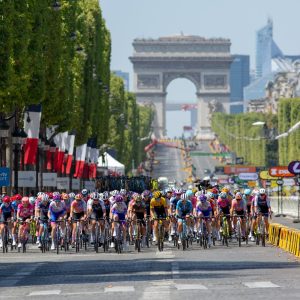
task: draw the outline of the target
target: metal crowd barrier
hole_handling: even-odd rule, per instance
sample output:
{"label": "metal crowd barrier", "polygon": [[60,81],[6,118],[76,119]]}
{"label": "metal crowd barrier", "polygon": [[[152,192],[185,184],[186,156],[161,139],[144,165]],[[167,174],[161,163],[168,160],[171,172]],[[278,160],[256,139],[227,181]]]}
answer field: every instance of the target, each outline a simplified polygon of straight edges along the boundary
{"label": "metal crowd barrier", "polygon": [[280,224],[275,223],[271,223],[269,226],[269,242],[273,245],[278,247],[293,254],[297,257],[300,257],[300,230],[292,228],[287,227]]}
{"label": "metal crowd barrier", "polygon": [[290,196],[292,197],[282,197],[282,206],[281,204],[281,200],[279,197],[279,211],[278,208],[278,198],[276,197],[270,197],[271,202],[271,206],[272,210],[275,214],[278,213],[288,215],[293,217],[297,217],[298,211],[298,197],[294,196]]}

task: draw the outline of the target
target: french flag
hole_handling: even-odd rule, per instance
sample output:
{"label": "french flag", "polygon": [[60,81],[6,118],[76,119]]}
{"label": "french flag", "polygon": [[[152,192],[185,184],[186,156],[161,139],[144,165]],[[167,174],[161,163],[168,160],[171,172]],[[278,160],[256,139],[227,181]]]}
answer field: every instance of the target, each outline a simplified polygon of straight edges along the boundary
{"label": "french flag", "polygon": [[87,148],[85,161],[84,165],[83,176],[84,179],[89,179],[89,171],[90,165],[91,151],[92,147],[91,149],[91,143],[92,143],[91,139],[89,139],[87,144]]}
{"label": "french flag", "polygon": [[87,149],[87,144],[83,144],[83,145],[76,147],[76,161],[75,172],[74,177],[81,178],[82,178],[83,174],[84,167],[86,155]]}
{"label": "french flag", "polygon": [[67,147],[68,151],[66,165],[66,174],[70,176],[72,164],[73,158],[74,145],[75,141],[75,135],[73,134],[69,134],[67,140]]}
{"label": "french flag", "polygon": [[40,104],[38,105],[32,105],[28,106],[26,113],[25,111],[24,122],[24,131],[26,132],[27,136],[26,142],[24,146],[24,164],[27,165],[35,165],[36,163],[36,157],[38,145],[41,115],[41,106]]}

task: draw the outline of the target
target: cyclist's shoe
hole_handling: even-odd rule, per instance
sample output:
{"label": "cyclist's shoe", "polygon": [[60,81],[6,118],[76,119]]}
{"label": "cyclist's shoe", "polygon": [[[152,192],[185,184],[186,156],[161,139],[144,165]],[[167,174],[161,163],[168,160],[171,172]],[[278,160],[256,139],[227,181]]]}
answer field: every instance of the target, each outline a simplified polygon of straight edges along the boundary
{"label": "cyclist's shoe", "polygon": [[55,250],[55,244],[53,242],[51,245],[51,250]]}
{"label": "cyclist's shoe", "polygon": [[74,248],[75,248],[75,242],[72,242],[71,247]]}
{"label": "cyclist's shoe", "polygon": [[246,239],[246,237],[244,236],[242,236],[242,241],[245,241]]}
{"label": "cyclist's shoe", "polygon": [[21,248],[22,246],[22,244],[20,242],[18,245],[18,248]]}
{"label": "cyclist's shoe", "polygon": [[90,243],[93,244],[94,244],[94,238],[92,234],[91,233],[90,239]]}
{"label": "cyclist's shoe", "polygon": [[42,246],[39,240],[38,244],[38,248],[42,248]]}
{"label": "cyclist's shoe", "polygon": [[208,236],[208,245],[210,248],[211,244],[211,236]]}
{"label": "cyclist's shoe", "polygon": [[179,246],[181,243],[182,245],[182,242],[180,238],[178,241]]}
{"label": "cyclist's shoe", "polygon": [[169,235],[169,237],[168,241],[171,242],[172,242],[172,235]]}
{"label": "cyclist's shoe", "polygon": [[110,246],[111,248],[115,248],[115,243],[113,242],[112,241]]}
{"label": "cyclist's shoe", "polygon": [[37,238],[36,244],[38,244],[36,245],[40,244],[39,238]]}
{"label": "cyclist's shoe", "polygon": [[251,236],[250,240],[252,241],[250,242],[255,242],[255,240],[254,236]]}
{"label": "cyclist's shoe", "polygon": [[4,247],[3,246],[3,243],[1,239],[0,241],[0,248]]}
{"label": "cyclist's shoe", "polygon": [[13,238],[12,245],[12,246],[16,246],[16,242]]}
{"label": "cyclist's shoe", "polygon": [[157,241],[155,234],[153,237],[153,242],[156,243]]}
{"label": "cyclist's shoe", "polygon": [[172,227],[170,235],[172,235],[172,237],[175,233],[174,227],[173,229]]}

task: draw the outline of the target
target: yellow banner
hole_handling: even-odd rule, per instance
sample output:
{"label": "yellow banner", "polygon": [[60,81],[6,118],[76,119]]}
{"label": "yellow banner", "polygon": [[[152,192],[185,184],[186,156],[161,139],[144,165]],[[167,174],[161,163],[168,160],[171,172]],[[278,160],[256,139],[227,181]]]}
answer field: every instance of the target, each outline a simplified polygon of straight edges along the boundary
{"label": "yellow banner", "polygon": [[268,170],[264,170],[266,171],[261,171],[259,174],[260,179],[265,180],[274,180],[278,179],[278,177],[274,177],[270,176]]}

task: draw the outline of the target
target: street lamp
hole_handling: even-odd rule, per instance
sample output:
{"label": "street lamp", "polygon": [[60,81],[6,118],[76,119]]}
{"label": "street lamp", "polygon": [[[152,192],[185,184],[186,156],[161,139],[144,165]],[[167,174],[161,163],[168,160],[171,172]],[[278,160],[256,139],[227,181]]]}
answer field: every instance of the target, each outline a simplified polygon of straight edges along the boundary
{"label": "street lamp", "polygon": [[9,126],[6,122],[5,120],[0,117],[0,138],[7,138],[9,134]]}

